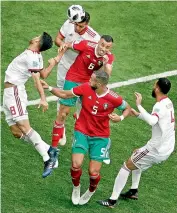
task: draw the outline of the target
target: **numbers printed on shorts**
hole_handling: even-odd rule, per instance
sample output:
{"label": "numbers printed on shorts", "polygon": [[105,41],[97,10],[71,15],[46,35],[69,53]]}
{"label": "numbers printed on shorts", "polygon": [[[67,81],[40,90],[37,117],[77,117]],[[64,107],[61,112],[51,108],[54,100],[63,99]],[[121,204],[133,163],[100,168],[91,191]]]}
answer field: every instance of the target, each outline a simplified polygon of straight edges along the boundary
{"label": "numbers printed on shorts", "polygon": [[95,66],[95,64],[91,63],[90,64],[88,67],[88,69],[93,70]]}
{"label": "numbers printed on shorts", "polygon": [[11,106],[10,109],[12,115],[16,115],[16,111],[14,106]]}
{"label": "numbers printed on shorts", "polygon": [[97,114],[98,108],[99,107],[94,105],[93,108],[92,114]]}

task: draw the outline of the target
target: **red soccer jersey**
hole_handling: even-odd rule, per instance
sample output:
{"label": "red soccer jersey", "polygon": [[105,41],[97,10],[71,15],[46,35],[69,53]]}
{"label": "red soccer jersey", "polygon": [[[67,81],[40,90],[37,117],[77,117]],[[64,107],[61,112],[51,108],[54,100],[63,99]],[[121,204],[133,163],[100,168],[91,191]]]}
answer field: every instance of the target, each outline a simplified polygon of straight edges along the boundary
{"label": "red soccer jersey", "polygon": [[[92,76],[93,71],[98,70],[103,66],[103,57],[98,57],[95,53],[95,49],[97,45],[97,43],[91,41],[85,40],[78,42],[77,41],[73,42],[73,49],[79,51],[79,54],[75,60],[75,61],[71,66],[66,75],[66,80],[67,80],[79,83],[84,83],[89,81],[91,74]],[[112,64],[114,60],[114,57],[112,53],[107,54],[107,55],[109,59],[108,64]]]}
{"label": "red soccer jersey", "polygon": [[77,96],[82,96],[82,108],[79,117],[76,122],[75,125],[75,130],[83,133],[89,136],[96,137],[109,137],[110,133],[109,120],[108,114],[113,113],[114,109],[122,105],[123,101],[122,97],[117,94],[114,92],[108,89],[106,93],[100,96],[98,96],[94,90],[91,87],[89,83],[85,83],[81,85],[72,89],[73,90],[73,94]]}

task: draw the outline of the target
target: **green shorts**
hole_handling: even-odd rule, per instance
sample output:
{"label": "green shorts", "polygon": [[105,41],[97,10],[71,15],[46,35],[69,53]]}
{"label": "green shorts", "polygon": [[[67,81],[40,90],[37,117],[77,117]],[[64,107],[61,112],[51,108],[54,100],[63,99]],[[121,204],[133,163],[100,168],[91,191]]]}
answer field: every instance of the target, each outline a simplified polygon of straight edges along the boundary
{"label": "green shorts", "polygon": [[79,153],[81,153],[85,155],[88,151],[89,152],[89,156],[91,160],[94,160],[99,162],[103,162],[103,160],[109,159],[109,150],[111,145],[111,141],[110,138],[96,137],[91,137],[84,134],[78,131],[74,131],[74,135],[72,147],[72,154]]}
{"label": "green shorts", "polygon": [[[65,99],[61,99],[60,98],[59,103],[66,106],[75,106],[76,102],[78,98],[79,97],[72,97],[74,98]],[[63,90],[70,90],[75,87],[80,85],[81,84],[70,81],[65,80],[64,86]]]}

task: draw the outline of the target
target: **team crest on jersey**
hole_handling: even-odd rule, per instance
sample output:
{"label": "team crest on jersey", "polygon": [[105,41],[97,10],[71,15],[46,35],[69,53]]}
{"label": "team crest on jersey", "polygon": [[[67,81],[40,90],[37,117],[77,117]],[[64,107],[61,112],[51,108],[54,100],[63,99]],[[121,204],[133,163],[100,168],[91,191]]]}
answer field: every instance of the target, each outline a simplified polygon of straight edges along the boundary
{"label": "team crest on jersey", "polygon": [[33,67],[38,67],[38,62],[34,61],[33,62]]}
{"label": "team crest on jersey", "polygon": [[103,107],[105,111],[108,107],[108,103],[104,103],[103,106]]}
{"label": "team crest on jersey", "polygon": [[98,62],[98,66],[102,66],[103,62],[99,60]]}

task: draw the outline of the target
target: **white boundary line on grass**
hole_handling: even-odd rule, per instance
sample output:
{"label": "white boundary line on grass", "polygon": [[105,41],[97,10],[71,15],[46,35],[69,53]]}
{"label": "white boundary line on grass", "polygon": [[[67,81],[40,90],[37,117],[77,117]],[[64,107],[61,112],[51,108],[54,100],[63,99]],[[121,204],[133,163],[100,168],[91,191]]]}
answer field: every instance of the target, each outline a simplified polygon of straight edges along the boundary
{"label": "white boundary line on grass", "polygon": [[[120,87],[129,85],[139,83],[145,82],[160,78],[165,77],[173,76],[177,75],[177,70],[172,70],[174,71],[169,71],[162,73],[151,75],[143,77],[132,79],[126,81],[118,82],[110,84],[108,84],[108,86],[110,89]],[[39,104],[40,99],[36,99],[38,100],[32,100],[28,102],[28,106],[32,105],[36,105]],[[58,97],[54,96],[48,96],[47,98],[47,102],[56,101],[58,100]],[[0,109],[1,113],[3,111],[3,107],[1,106],[0,105]]]}

